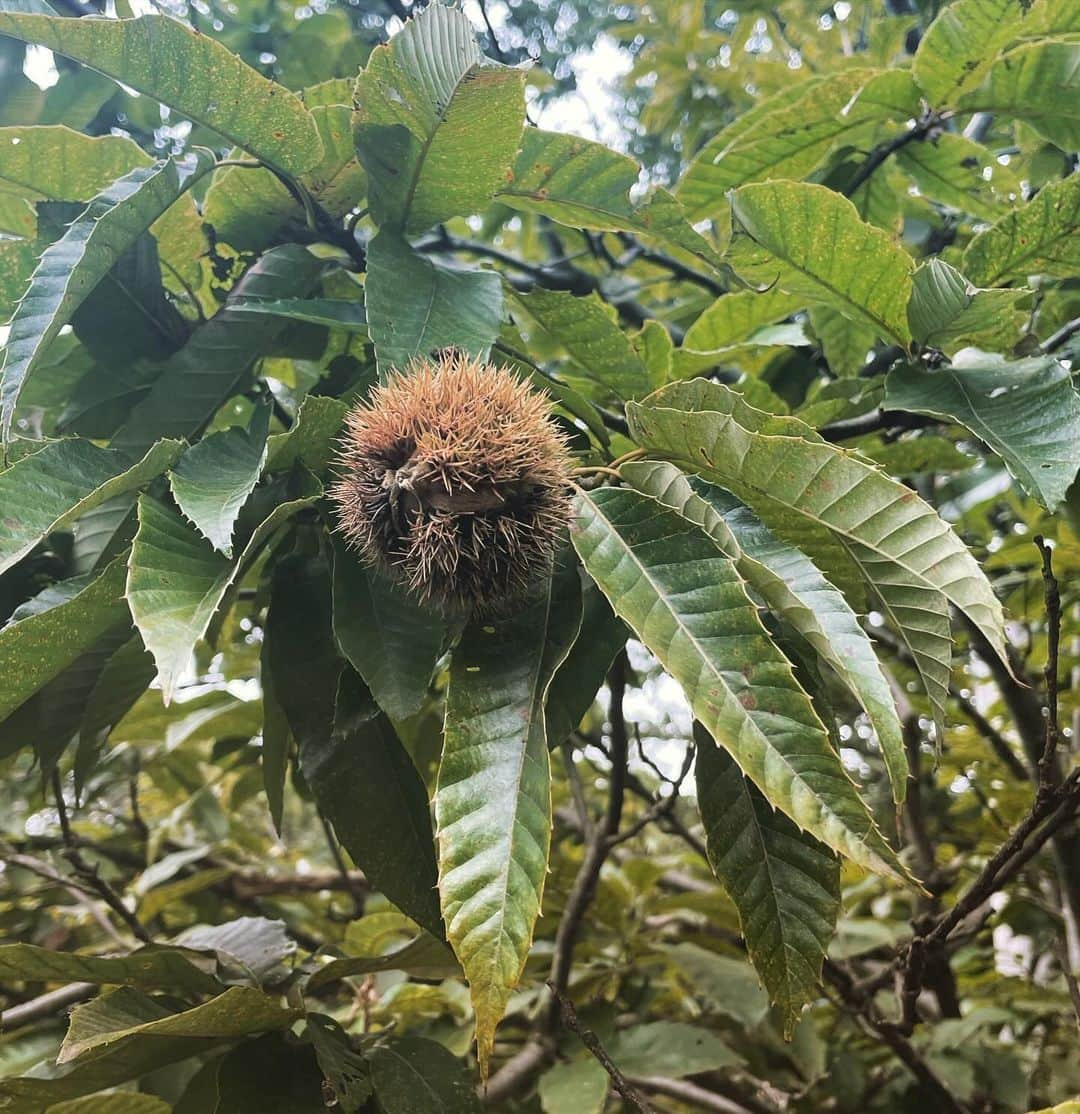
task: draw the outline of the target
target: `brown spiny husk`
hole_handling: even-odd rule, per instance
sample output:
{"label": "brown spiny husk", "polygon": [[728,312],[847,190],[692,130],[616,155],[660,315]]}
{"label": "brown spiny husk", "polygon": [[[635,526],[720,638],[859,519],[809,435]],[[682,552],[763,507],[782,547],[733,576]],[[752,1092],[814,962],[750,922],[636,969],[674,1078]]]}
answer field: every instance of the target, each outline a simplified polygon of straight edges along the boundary
{"label": "brown spiny husk", "polygon": [[410,588],[422,600],[444,610],[497,611],[520,596],[549,569],[569,521],[571,462],[565,437],[549,419],[547,399],[505,369],[458,355],[449,355],[436,361],[418,361],[404,374],[395,375],[348,415],[339,461],[340,475],[331,490],[342,532],[368,561]]}

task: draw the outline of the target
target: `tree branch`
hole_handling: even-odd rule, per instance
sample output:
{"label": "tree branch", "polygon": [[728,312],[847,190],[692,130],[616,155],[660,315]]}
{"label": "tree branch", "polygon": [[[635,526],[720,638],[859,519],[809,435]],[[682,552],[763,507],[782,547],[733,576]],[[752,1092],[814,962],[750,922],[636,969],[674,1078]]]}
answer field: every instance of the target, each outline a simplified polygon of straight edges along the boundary
{"label": "tree branch", "polygon": [[98,895],[120,919],[136,938],[145,943],[153,943],[152,936],[126,904],[117,892],[101,874],[99,868],[85,859],[73,838],[58,769],[53,769],[51,784],[57,807],[65,849],[64,854],[76,875],[90,891]]}
{"label": "tree branch", "polygon": [[607,1053],[599,1039],[592,1030],[580,1024],[573,1004],[552,982],[548,982],[548,987],[560,1010],[560,1015],[564,1026],[576,1035],[608,1074],[615,1089],[622,1098],[641,1114],[655,1114],[654,1109],[629,1081],[624,1077]]}

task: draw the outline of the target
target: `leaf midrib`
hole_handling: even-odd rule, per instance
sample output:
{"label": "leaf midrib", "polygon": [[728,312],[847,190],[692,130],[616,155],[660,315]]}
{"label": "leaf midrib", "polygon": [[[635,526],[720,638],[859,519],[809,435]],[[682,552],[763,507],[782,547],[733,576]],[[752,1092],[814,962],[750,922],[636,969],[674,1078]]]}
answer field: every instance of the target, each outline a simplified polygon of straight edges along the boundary
{"label": "leaf midrib", "polygon": [[[861,836],[849,827],[848,823],[823,801],[819,793],[806,783],[805,779],[792,767],[787,757],[779,751],[734,696],[710,657],[706,654],[700,642],[685,625],[643,563],[639,560],[632,547],[625,542],[613,523],[587,495],[584,500],[598,517],[607,525],[610,536],[615,538],[633,561],[653,590],[656,598],[662,601],[667,612],[696,650],[699,658],[714,676],[717,682],[739,710],[736,714],[749,725],[770,754],[775,755],[790,772],[794,780],[800,783],[818,804],[820,808],[838,821],[846,832],[856,839],[869,855],[891,875],[894,871],[867,842],[867,837],[873,834],[872,828]],[[621,610],[618,602],[609,595],[608,599],[614,610],[630,623],[629,617]],[[825,730],[818,720],[817,729],[824,736]],[[737,755],[729,751],[741,770]],[[731,560],[718,552],[718,559]],[[816,714],[811,705],[811,712],[817,720]],[[747,596],[748,607],[753,607]]]}

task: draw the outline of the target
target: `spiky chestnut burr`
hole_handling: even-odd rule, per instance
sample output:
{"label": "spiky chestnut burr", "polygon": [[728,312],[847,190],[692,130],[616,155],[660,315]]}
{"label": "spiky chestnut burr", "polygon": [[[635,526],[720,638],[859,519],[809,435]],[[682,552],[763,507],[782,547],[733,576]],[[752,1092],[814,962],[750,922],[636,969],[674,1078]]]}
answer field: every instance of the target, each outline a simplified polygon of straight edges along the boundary
{"label": "spiky chestnut burr", "polygon": [[368,562],[407,586],[420,600],[444,611],[497,612],[522,595],[551,565],[571,516],[570,484],[572,465],[565,437],[549,419],[547,400],[507,370],[457,354],[431,361],[423,359],[377,388],[348,415],[338,461],[339,477],[330,489],[341,532]]}

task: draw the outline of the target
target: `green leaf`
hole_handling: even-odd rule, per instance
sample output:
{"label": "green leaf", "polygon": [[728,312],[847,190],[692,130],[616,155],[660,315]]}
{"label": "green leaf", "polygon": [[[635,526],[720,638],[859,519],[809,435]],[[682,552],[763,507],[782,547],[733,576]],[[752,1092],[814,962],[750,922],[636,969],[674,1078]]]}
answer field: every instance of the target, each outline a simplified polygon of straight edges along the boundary
{"label": "green leaf", "polygon": [[918,364],[902,364],[890,372],[886,380],[885,406],[959,422],[999,455],[1026,493],[1052,512],[1059,507],[1080,466],[1080,398],[1068,371],[1051,356],[1010,361],[999,355],[966,348],[947,366],[933,372]]}
{"label": "green leaf", "polygon": [[276,695],[273,674],[270,664],[271,633],[264,629],[263,639],[260,649],[260,664],[259,675],[263,701],[262,747],[260,755],[264,789],[268,807],[275,830],[280,836],[283,831],[284,796],[289,764],[291,736],[287,717]]}
{"label": "green leaf", "polygon": [[586,1050],[581,1050],[569,1059],[558,1062],[541,1076],[537,1087],[537,1091],[544,1114],[603,1114],[610,1085],[610,1079],[604,1067]]}
{"label": "green leaf", "polygon": [[681,347],[698,352],[712,352],[748,341],[762,327],[782,321],[804,305],[804,301],[797,296],[773,289],[766,292],[744,291],[722,295],[706,308],[687,330]]}
{"label": "green leaf", "polygon": [[[275,174],[268,169],[230,166],[217,170],[206,195],[202,218],[213,227],[216,237],[243,251],[260,251],[306,226],[304,207]],[[351,95],[346,81],[343,104],[313,104],[317,91],[338,83],[326,82],[305,90],[304,98],[322,141],[323,155],[318,164],[299,176],[299,183],[332,219],[340,219],[356,206],[365,195],[367,178],[353,150],[351,123]]]}
{"label": "green leaf", "polygon": [[990,150],[960,135],[946,132],[932,140],[907,144],[896,153],[897,162],[912,178],[923,195],[952,209],[991,222],[1008,212],[1012,201],[1021,198],[1021,186],[1015,176],[999,163]]}
{"label": "green leaf", "polygon": [[871,325],[878,334],[905,345],[911,340],[905,313],[911,291],[912,258],[883,231],[862,222],[851,202],[825,187],[810,183],[773,182],[745,186],[731,193],[732,214],[744,231],[780,265],[771,270],[781,289],[830,305],[849,319]]}
{"label": "green leaf", "polygon": [[194,531],[181,516],[156,500],[143,495],[138,502],[138,531],[131,549],[126,594],[130,610],[144,643],[156,662],[164,704],[169,705],[179,680],[188,667],[195,645],[204,636],[234,574],[234,565]]}
{"label": "green leaf", "polygon": [[151,1095],[128,1093],[114,1093],[105,1095],[92,1096],[76,1099],[50,1106],[46,1114],[170,1114],[171,1108],[161,1099]]}
{"label": "green leaf", "polygon": [[355,138],[357,151],[370,177],[369,198],[375,223],[414,235],[452,217],[468,215],[486,208],[500,182],[504,181],[520,142],[524,120],[524,69],[493,64],[483,58],[467,15],[442,4],[431,4],[409,21],[390,43],[376,48],[356,84]]}
{"label": "green leaf", "polygon": [[842,594],[828,582],[805,554],[779,540],[745,509],[712,486],[688,480],[673,464],[635,462],[624,465],[621,474],[634,486],[700,526],[732,561],[741,577],[761,596],[767,605],[792,626],[835,671],[865,709],[878,736],[890,777],[894,801],[901,803],[905,798],[908,768],[900,724],[892,696],[872,646]]}
{"label": "green leaf", "polygon": [[980,342],[986,347],[997,345],[1004,348],[1013,347],[1019,335],[1023,317],[1015,308],[1018,301],[1031,293],[1026,289],[980,289],[969,283],[959,271],[939,258],[932,258],[919,265],[914,273],[912,297],[908,307],[908,318],[913,338],[920,343],[941,349],[950,355],[968,344]]}
{"label": "green leaf", "polygon": [[369,1055],[374,1088],[381,1107],[388,1111],[407,1111],[411,1114],[479,1114],[481,1108],[474,1090],[474,1082],[458,1058],[436,1041],[411,1037],[376,1046]]}
{"label": "green leaf", "polygon": [[130,986],[145,990],[160,989],[189,994],[218,994],[226,988],[209,972],[213,965],[197,954],[176,948],[150,944],[125,956],[111,957],[90,956],[69,952],[57,952],[27,944],[18,943],[0,946],[0,976],[8,981],[47,982],[81,982]]}
{"label": "green leaf", "polygon": [[551,793],[543,700],[552,678],[569,651],[581,619],[575,601],[577,571],[564,566],[510,616],[487,621],[472,619],[453,655],[447,693],[443,751],[435,799],[439,861],[439,889],[448,938],[468,980],[476,1018],[477,1050],[482,1075],[486,1077],[496,1027],[524,967],[541,904],[551,833]]}
{"label": "green leaf", "polygon": [[[372,1093],[370,1071],[365,1058],[352,1049],[348,1035],[337,1021],[325,1014],[308,1013],[305,1034],[313,1045],[319,1066],[332,1089],[337,1108],[344,1114],[357,1114]],[[326,1102],[330,1097],[324,1096]]]}
{"label": "green leaf", "polygon": [[630,201],[630,192],[640,178],[641,168],[636,161],[603,145],[575,136],[527,127],[508,183],[499,187],[496,199],[513,209],[536,213],[569,227],[603,231],[631,231],[648,242],[693,255],[713,271],[723,266],[718,253],[691,225],[680,203],[665,190],[658,187],[642,201]]}
{"label": "green leaf", "polygon": [[[171,160],[131,171],[95,197],[86,210],[42,256],[12,320],[0,389],[0,433],[6,443],[18,398],[48,346],[101,279],[109,272],[116,260],[185,190],[213,164],[210,153],[199,151],[192,161]],[[4,28],[6,19],[18,18],[0,13],[0,29]]]}
{"label": "green leaf", "polygon": [[579,631],[567,657],[555,674],[548,689],[545,708],[548,749],[558,746],[575,730],[591,707],[612,663],[620,649],[624,646],[629,633],[624,623],[613,612],[605,597],[590,579],[586,578],[582,591],[582,616]]}
{"label": "green leaf", "polygon": [[308,396],[302,401],[293,426],[285,433],[272,435],[269,439],[266,466],[268,472],[288,471],[299,461],[316,476],[325,472],[348,408],[346,404],[336,399],[323,396]]}
{"label": "green leaf", "polygon": [[50,607],[40,595],[34,608],[20,609],[24,616],[16,621],[19,611],[0,632],[0,722],[49,681],[95,645],[99,638],[126,620],[123,603],[124,568],[122,561],[114,561],[95,579],[73,578],[70,588],[58,592]]}
{"label": "green leaf", "polygon": [[812,328],[831,371],[842,378],[857,377],[876,341],[877,333],[873,327],[863,322],[852,321],[828,305],[819,305],[812,308],[809,315]]}
{"label": "green leaf", "polygon": [[155,660],[164,703],[169,705],[177,683],[188,666],[195,646],[205,635],[224,595],[261,545],[284,520],[317,500],[319,487],[312,481],[315,490],[279,503],[252,533],[239,560],[231,560],[217,551],[178,514],[169,507],[145,495],[138,502],[138,529],[130,552],[126,594],[130,610],[145,645]]}
{"label": "green leaf", "polygon": [[15,311],[36,266],[38,253],[41,249],[35,242],[23,239],[0,239],[0,320],[8,321]]}
{"label": "green leaf", "polygon": [[323,1077],[312,1048],[274,1034],[240,1044],[222,1058],[217,1081],[217,1111],[228,1111],[232,1114],[319,1114],[326,1109],[323,1097]]}
{"label": "green leaf", "polygon": [[233,302],[294,296],[305,293],[314,285],[325,264],[300,245],[289,244],[268,252],[250,268],[233,290],[227,303],[215,316],[195,330],[187,344],[163,364],[148,394],[135,407],[111,444],[129,451],[138,451],[162,436],[189,438],[200,430],[246,377],[255,362],[269,350],[282,331],[288,327],[285,319],[233,312]]}
{"label": "green leaf", "polygon": [[769,1000],[753,967],[744,959],[721,954],[700,945],[687,942],[663,949],[693,995],[705,1001],[712,1010],[732,1019],[747,1031],[754,1031],[769,1013]]}
{"label": "green leaf", "polygon": [[300,767],[322,811],[333,825],[339,840],[374,886],[416,922],[440,939],[444,932],[438,906],[435,847],[425,786],[388,719],[380,712],[359,677],[350,670],[343,672],[337,694],[333,734],[325,745],[314,738],[300,743]]}
{"label": "green leaf", "polygon": [[838,139],[847,131],[880,113],[876,108],[866,114],[856,111],[845,115],[844,108],[874,72],[861,69],[825,77],[816,77],[799,83],[762,102],[717,134],[697,154],[680,182],[676,195],[692,220],[715,218],[724,210],[727,191],[747,183],[778,178],[797,180],[809,174],[821,163]]}
{"label": "green leaf", "polygon": [[309,169],[319,161],[323,149],[314,122],[298,97],[281,86],[268,81],[210,35],[202,34],[168,16],[153,14],[131,19],[94,18],[74,21],[64,17],[0,12],[0,33],[48,48],[86,65],[176,110],[179,114],[205,126],[273,166],[295,174]]}
{"label": "green leaf", "polygon": [[502,280],[493,272],[457,269],[439,265],[415,252],[406,241],[390,231],[381,231],[369,244],[365,296],[370,334],[375,345],[380,375],[385,378],[392,370],[404,370],[414,358],[444,347],[457,347],[475,356],[485,356],[499,331],[503,316]]}
{"label": "green leaf", "polygon": [[68,127],[58,126],[0,127],[0,151],[4,152],[0,166],[0,189],[30,200],[87,201],[135,168],[148,166],[152,161],[132,139],[110,135],[91,137]]}
{"label": "green leaf", "polygon": [[564,348],[583,371],[603,388],[623,399],[641,398],[654,387],[648,370],[627,336],[618,325],[613,310],[594,292],[582,298],[565,292],[536,288],[529,293],[514,295],[514,303],[557,344]]}
{"label": "green leaf", "polygon": [[269,646],[268,661],[275,700],[280,703],[299,747],[314,746],[318,752],[329,749],[334,722],[334,709],[339,680],[344,664],[333,641],[329,570],[323,561],[306,558],[300,554],[291,554],[275,564],[272,576],[267,624]]}
{"label": "green leaf", "polygon": [[[608,1046],[608,1052],[618,1068],[626,1075],[677,1078],[709,1071],[720,1071],[739,1067],[744,1061],[715,1034],[707,1029],[677,1021],[658,1021],[620,1030]],[[724,755],[706,736],[704,746],[715,754]]]}
{"label": "green leaf", "polygon": [[282,1008],[277,998],[251,988],[233,987],[207,1002],[180,1013],[174,1013],[140,991],[126,988],[104,995],[72,1010],[69,1028],[57,1060],[59,1064],[67,1063],[97,1048],[135,1037],[235,1038],[258,1032],[288,1027],[298,1014],[296,1010]]}
{"label": "green leaf", "polygon": [[263,917],[240,917],[220,924],[192,926],[176,937],[174,943],[187,948],[215,954],[224,975],[235,981],[239,979],[264,985],[275,985],[287,979],[291,972],[289,962],[296,951],[296,944],[288,935],[284,922]]}
{"label": "green leaf", "polygon": [[367,324],[363,306],[357,302],[342,300],[296,298],[271,300],[260,302],[237,303],[231,307],[234,312],[266,314],[341,329],[347,332],[366,334]]}
{"label": "green leaf", "polygon": [[983,111],[1022,119],[1041,135],[1065,151],[1080,149],[1080,42],[1049,41],[1025,44],[1008,52],[994,62],[981,86],[962,98],[959,106],[965,111]]}
{"label": "green leaf", "polygon": [[927,611],[945,612],[936,597],[943,595],[981,629],[1003,661],[1008,661],[1003,611],[976,559],[952,530],[915,492],[852,454],[824,442],[795,419],[785,419],[793,431],[803,426],[803,436],[778,436],[764,430],[776,427],[776,419],[758,412],[759,429],[752,428],[753,411],[745,405],[732,417],[729,388],[698,381],[664,388],[643,404],[631,404],[628,411],[631,428],[642,444],[656,448],[734,493],[783,536],[793,515],[818,536],[829,535],[844,548],[870,585],[880,592],[903,580],[903,592],[927,593]]}
{"label": "green leaf", "polygon": [[694,713],[775,806],[791,816],[797,824],[864,867],[900,878],[905,874],[831,746],[826,731],[783,655],[769,638],[732,562],[698,526],[655,500],[628,489],[605,488],[579,493],[572,539],[583,562],[612,605],[681,686]]}
{"label": "green leaf", "polygon": [[964,251],[962,270],[973,283],[988,287],[1004,285],[1007,280],[1039,274],[1057,278],[1072,278],[1080,267],[1080,175],[1074,174],[1061,181],[1048,184],[1030,201],[973,238]]}
{"label": "green leaf", "polygon": [[216,549],[227,556],[233,556],[232,536],[237,517],[258,481],[266,454],[266,445],[271,406],[264,404],[255,408],[249,429],[234,427],[209,434],[187,450],[170,473],[169,480],[173,496],[184,515]]}
{"label": "green leaf", "polygon": [[[461,976],[461,968],[449,947],[439,939],[424,930],[413,939],[396,949],[376,955],[360,955],[331,961],[312,975],[306,986],[311,990],[348,977],[387,971],[402,971],[420,978],[435,979]],[[366,925],[371,918],[388,916],[399,917],[394,913],[367,914],[361,921],[353,921],[353,926]],[[353,935],[350,929],[346,943],[351,944]]]}
{"label": "green leaf", "polygon": [[115,650],[103,667],[85,701],[78,731],[79,740],[74,763],[75,793],[81,797],[82,790],[95,766],[102,746],[111,728],[123,718],[154,679],[156,672],[152,657],[146,650],[138,634],[134,634]]}
{"label": "green leaf", "polygon": [[753,964],[782,1015],[785,1036],[790,1040],[804,1005],[816,998],[824,958],[840,909],[840,864],[834,853],[774,809],[726,753],[702,737],[697,748],[695,777],[710,866],[738,909],[742,933]]}
{"label": "green leaf", "polygon": [[1018,33],[1016,26],[1028,7],[1019,0],[960,0],[942,9],[921,40],[913,61],[913,73],[919,85],[934,108],[941,109],[956,106],[960,94],[978,84],[997,57],[1002,46]]}
{"label": "green leaf", "polygon": [[445,625],[438,615],[420,605],[403,590],[372,570],[365,568],[339,537],[334,535],[334,633],[340,649],[369,687],[377,704],[393,719],[405,719],[419,711],[428,695],[433,672],[442,651]]}
{"label": "green leaf", "polygon": [[144,486],[167,469],[179,456],[183,445],[175,441],[158,442],[135,464],[124,452],[100,448],[89,441],[64,440],[49,443],[37,452],[22,458],[0,475],[0,504],[5,510],[0,522],[0,573],[17,563],[51,533],[66,528],[83,513],[108,499]]}

